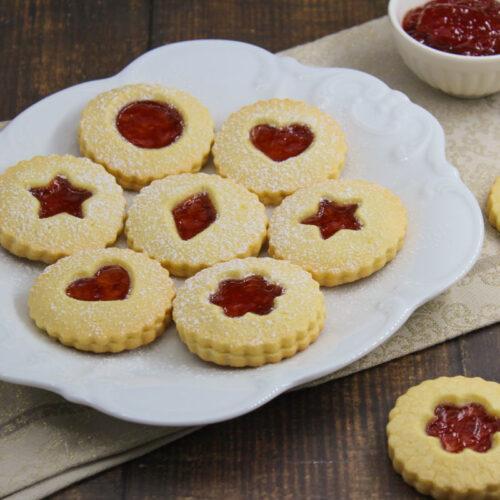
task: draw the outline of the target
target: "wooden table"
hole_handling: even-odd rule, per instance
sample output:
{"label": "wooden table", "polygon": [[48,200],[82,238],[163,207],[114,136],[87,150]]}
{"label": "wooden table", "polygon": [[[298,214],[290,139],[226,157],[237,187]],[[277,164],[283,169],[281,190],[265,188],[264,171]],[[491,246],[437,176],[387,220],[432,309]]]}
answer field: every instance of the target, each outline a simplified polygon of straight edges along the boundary
{"label": "wooden table", "polygon": [[[500,381],[500,326],[496,325],[436,347],[319,387],[284,395],[251,414],[229,422],[211,426],[143,457],[93,477],[52,496],[54,500],[72,499],[249,498],[326,498],[350,499],[420,498],[393,470],[386,455],[385,427],[387,415],[397,396],[421,380],[442,375],[467,374]],[[117,0],[55,1],[1,0],[0,5],[0,72],[1,78],[0,119],[9,119],[47,94],[80,82],[112,75],[148,49],[170,42],[199,38],[225,38],[245,41],[278,51],[366,21],[385,14],[387,2],[383,0],[167,0],[163,1]]]}

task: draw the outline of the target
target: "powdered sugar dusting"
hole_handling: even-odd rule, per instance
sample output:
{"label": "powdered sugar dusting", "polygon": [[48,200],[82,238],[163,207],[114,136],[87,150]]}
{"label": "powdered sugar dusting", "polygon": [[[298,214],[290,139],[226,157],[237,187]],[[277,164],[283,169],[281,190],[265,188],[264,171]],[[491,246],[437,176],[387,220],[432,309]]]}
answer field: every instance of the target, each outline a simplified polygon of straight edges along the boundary
{"label": "powdered sugar dusting", "polygon": [[[191,274],[200,269],[221,261],[225,261],[235,257],[258,253],[266,234],[267,218],[264,208],[255,195],[230,180],[215,175],[199,174],[182,174],[154,182],[136,197],[129,211],[126,227],[127,237],[131,246],[148,254],[161,262],[175,274],[185,274],[186,270]],[[182,240],[178,234],[172,214],[174,207],[193,195],[205,191],[209,196],[217,213],[217,218],[210,226],[189,240]]]}
{"label": "powdered sugar dusting", "polygon": [[[287,194],[293,193],[299,188],[330,178],[338,176],[343,165],[346,152],[346,146],[343,132],[333,118],[318,109],[303,102],[286,99],[272,99],[268,101],[259,101],[232,114],[226,121],[217,135],[213,150],[214,160],[218,173],[231,178],[244,185],[253,192],[257,193],[263,202],[276,204]],[[281,162],[274,162],[252,144],[249,135],[253,127],[262,123],[277,127],[284,127],[294,123],[308,126],[315,136],[312,144],[301,154]]]}

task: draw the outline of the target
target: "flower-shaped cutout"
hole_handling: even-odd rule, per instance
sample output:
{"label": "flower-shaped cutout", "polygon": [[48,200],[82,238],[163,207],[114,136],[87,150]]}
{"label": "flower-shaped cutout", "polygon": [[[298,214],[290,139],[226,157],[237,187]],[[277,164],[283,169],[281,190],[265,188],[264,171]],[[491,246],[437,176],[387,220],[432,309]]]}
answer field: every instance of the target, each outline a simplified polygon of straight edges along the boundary
{"label": "flower-shaped cutout", "polygon": [[244,315],[249,312],[261,315],[269,314],[274,308],[274,299],[280,296],[284,293],[284,289],[280,286],[267,280],[261,276],[257,275],[253,275],[240,279],[228,279],[220,282],[217,291],[209,297],[210,302],[222,308],[227,317],[239,317]]}
{"label": "flower-shaped cutout", "polygon": [[438,405],[434,411],[436,417],[427,424],[426,431],[429,436],[437,437],[440,439],[443,449],[449,452],[456,453],[463,451],[466,447],[478,452],[486,452],[492,447],[492,437],[495,432],[500,432],[500,419],[488,414],[485,408],[481,405],[477,403],[471,403],[460,407],[449,404]]}

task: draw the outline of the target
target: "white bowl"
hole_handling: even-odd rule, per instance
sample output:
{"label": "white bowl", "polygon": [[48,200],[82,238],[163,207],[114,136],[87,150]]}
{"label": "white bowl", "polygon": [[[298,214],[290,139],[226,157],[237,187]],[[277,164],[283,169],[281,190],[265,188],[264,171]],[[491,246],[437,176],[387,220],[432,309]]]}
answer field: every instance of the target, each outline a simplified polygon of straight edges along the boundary
{"label": "white bowl", "polygon": [[410,10],[427,2],[419,0],[389,0],[388,13],[393,29],[394,38],[398,49],[407,66],[421,79],[430,85],[452,95],[463,97],[481,97],[500,91],[500,55],[486,56],[468,56],[451,54],[428,47],[418,42],[405,32],[402,27],[402,21],[405,15]]}

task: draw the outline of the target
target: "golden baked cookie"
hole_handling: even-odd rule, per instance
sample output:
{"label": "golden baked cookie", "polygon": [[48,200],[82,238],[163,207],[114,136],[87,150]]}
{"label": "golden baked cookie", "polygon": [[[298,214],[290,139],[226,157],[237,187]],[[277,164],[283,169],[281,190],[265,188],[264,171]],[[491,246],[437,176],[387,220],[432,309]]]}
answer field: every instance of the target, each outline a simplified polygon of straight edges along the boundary
{"label": "golden baked cookie", "polygon": [[428,380],[410,389],[398,399],[395,406],[390,413],[387,428],[389,454],[396,470],[406,481],[420,492],[438,498],[469,499],[500,499],[500,384],[481,379],[458,376]]}
{"label": "golden baked cookie", "polygon": [[126,249],[112,248],[82,252],[62,259],[47,268],[36,280],[29,293],[29,313],[38,327],[63,344],[84,351],[91,351],[96,353],[115,352],[137,348],[153,341],[163,332],[171,317],[172,301],[175,295],[173,283],[167,271],[157,262],[144,255]]}
{"label": "golden baked cookie", "polygon": [[491,189],[487,202],[486,213],[489,221],[493,227],[500,231],[500,176],[496,178],[496,179]]}
{"label": "golden baked cookie", "polygon": [[237,259],[216,265],[200,272],[185,282],[174,301],[173,317],[181,338],[191,351],[204,360],[218,364],[236,367],[256,366],[278,362],[308,347],[318,336],[324,324],[325,314],[324,299],[318,285],[307,272],[290,263],[269,258],[251,258]]}
{"label": "golden baked cookie", "polygon": [[122,189],[113,177],[101,166],[87,159],[70,156],[49,155],[51,156],[39,156],[23,161],[8,169],[0,177],[0,244],[13,254],[33,260],[38,260],[50,263],[62,257],[84,249],[103,248],[114,243],[122,229],[125,215],[125,200]]}
{"label": "golden baked cookie", "polygon": [[81,116],[79,135],[80,147],[82,154],[105,166],[107,170],[113,174],[124,188],[138,190],[152,181],[173,174],[198,171],[207,159],[213,141],[214,129],[213,121],[207,108],[191,95],[183,91],[158,85],[144,84],[135,84],[117,88],[101,94],[88,103]]}
{"label": "golden baked cookie", "polygon": [[407,223],[406,210],[399,198],[388,189],[370,182],[359,180],[331,180],[302,189],[284,200],[280,206],[275,209],[270,221],[269,234],[269,253],[274,257],[288,260],[301,266],[312,274],[321,285],[332,286],[354,281],[370,275],[381,268],[394,257],[403,244]]}
{"label": "golden baked cookie", "polygon": [[278,204],[286,196],[303,187],[331,178],[337,178],[343,166],[347,148],[342,130],[334,119],[317,108],[304,102],[285,99],[271,99],[249,105],[230,115],[216,136],[213,152],[216,169],[219,174],[233,179],[258,195],[264,204]]}
{"label": "golden baked cookie", "polygon": [[190,276],[200,270],[216,263],[239,257],[244,257],[258,254],[266,237],[267,219],[265,208],[254,194],[230,180],[215,175],[199,174],[181,174],[156,181],[142,191],[135,199],[129,211],[125,229],[129,246],[135,250],[144,252],[159,261],[175,276]]}

